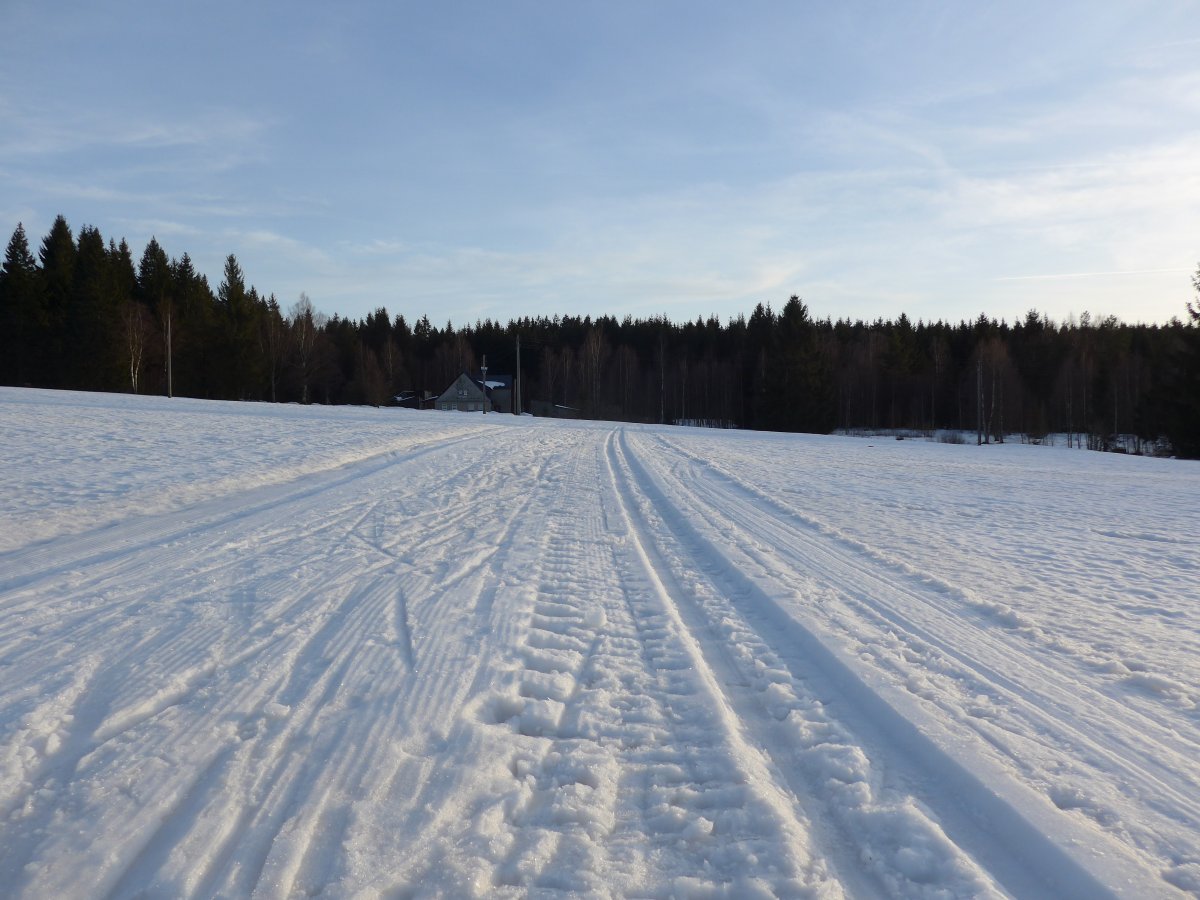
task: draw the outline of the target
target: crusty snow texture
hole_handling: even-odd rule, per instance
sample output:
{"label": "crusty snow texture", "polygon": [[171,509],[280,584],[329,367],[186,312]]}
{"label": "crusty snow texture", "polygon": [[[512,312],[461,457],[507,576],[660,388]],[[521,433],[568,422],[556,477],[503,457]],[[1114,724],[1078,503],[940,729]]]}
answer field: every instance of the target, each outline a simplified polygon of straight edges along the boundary
{"label": "crusty snow texture", "polygon": [[1200,464],[1016,445],[983,447],[390,410],[274,406],[2,389],[0,405],[0,892],[15,897],[1047,897],[1166,897],[1200,893]]}

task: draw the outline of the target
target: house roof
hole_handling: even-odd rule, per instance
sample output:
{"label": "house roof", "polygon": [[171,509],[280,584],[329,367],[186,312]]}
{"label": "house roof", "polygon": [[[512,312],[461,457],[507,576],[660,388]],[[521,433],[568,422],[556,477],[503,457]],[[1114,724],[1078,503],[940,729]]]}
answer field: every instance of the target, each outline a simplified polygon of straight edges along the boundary
{"label": "house roof", "polygon": [[[485,382],[463,371],[455,380],[438,398],[438,402],[445,401],[450,402],[462,400],[481,400],[485,392],[490,393],[495,390],[504,390],[511,389],[514,377],[510,375],[492,375]],[[460,389],[466,393],[460,394]]]}
{"label": "house roof", "polygon": [[[492,373],[487,377],[486,384],[489,390],[511,388],[513,383],[513,376],[509,375]],[[483,383],[480,379],[475,379],[477,383]]]}
{"label": "house roof", "polygon": [[455,380],[438,398],[438,402],[465,400],[482,400],[484,396],[484,391],[480,384],[464,372],[459,375]]}

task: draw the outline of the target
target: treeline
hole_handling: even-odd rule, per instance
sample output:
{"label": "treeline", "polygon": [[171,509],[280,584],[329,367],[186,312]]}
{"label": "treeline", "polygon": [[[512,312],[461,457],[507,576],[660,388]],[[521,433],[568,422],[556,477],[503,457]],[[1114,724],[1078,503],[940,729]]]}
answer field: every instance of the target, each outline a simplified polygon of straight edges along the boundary
{"label": "treeline", "polygon": [[359,321],[321,315],[304,294],[286,308],[248,283],[234,255],[228,256],[216,291],[185,254],[175,259],[153,238],[136,261],[126,242],[105,241],[97,228],[84,226],[76,237],[60,215],[34,255],[21,225],[10,238],[0,276],[0,383],[57,388],[173,394],[214,399],[384,404],[403,391],[437,395],[463,370],[476,375],[485,354],[492,374],[516,374],[519,366],[523,409],[553,409],[592,418],[796,431],[895,429],[975,431],[981,441],[1003,440],[1005,434],[1067,433],[1087,446],[1104,449],[1120,434],[1153,444],[1167,439],[1179,454],[1200,456],[1200,301],[1187,307],[1189,322],[1132,326],[1112,318],[1055,323],[1034,310],[1012,325],[983,316],[970,322],[816,320],[796,296],[776,311],[768,303],[723,324],[714,317],[676,324],[666,318],[544,317],[437,327],[425,315],[412,322],[381,308]]}

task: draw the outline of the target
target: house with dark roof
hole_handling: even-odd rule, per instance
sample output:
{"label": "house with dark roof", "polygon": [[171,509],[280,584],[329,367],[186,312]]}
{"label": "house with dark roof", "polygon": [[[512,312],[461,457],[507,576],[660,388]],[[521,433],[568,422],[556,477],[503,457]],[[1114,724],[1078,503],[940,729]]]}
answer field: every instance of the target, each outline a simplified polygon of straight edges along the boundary
{"label": "house with dark roof", "polygon": [[512,401],[511,376],[491,376],[484,382],[473,378],[464,372],[437,398],[435,406],[437,410],[472,412],[511,412]]}

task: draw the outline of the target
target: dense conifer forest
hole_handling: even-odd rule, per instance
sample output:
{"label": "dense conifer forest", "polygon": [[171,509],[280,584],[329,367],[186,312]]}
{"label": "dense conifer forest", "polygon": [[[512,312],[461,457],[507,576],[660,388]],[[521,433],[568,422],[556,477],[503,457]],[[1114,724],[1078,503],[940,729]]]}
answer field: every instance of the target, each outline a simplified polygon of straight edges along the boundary
{"label": "dense conifer forest", "polygon": [[1113,318],[1053,322],[1033,309],[1014,324],[982,315],[970,322],[814,319],[802,299],[792,296],[775,309],[768,302],[731,321],[559,316],[437,325],[424,315],[411,321],[380,308],[359,321],[322,315],[304,294],[286,306],[249,284],[234,254],[228,257],[216,291],[185,253],[174,258],[153,238],[137,259],[125,241],[105,240],[97,228],[83,225],[77,236],[60,215],[35,251],[19,224],[7,246],[0,279],[0,384],[55,388],[165,394],[229,400],[384,405],[401,392],[439,394],[463,370],[475,375],[485,354],[492,373],[516,374],[519,337],[522,408],[558,406],[589,418],[815,432],[869,429],[972,432],[980,442],[1062,433],[1092,449],[1114,448],[1119,436],[1132,436],[1134,451],[1168,450],[1182,456],[1200,456],[1200,300],[1186,307],[1186,320],[1160,324],[1128,324]]}

